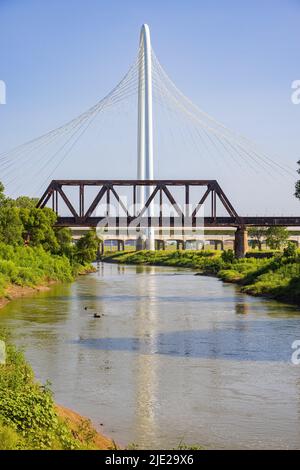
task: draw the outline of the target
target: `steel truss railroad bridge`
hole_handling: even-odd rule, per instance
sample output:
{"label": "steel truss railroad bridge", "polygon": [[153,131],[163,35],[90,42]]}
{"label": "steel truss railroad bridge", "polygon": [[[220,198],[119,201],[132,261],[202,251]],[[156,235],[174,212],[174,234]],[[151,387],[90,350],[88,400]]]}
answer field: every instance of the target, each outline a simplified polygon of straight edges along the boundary
{"label": "steel truss railroad bridge", "polygon": [[[216,180],[52,180],[36,206],[43,209],[50,201],[58,217],[56,227],[95,227],[100,224],[118,229],[129,228],[133,226],[141,229],[147,227],[158,229],[158,233],[165,227],[174,229],[185,227],[197,228],[199,224],[199,213],[202,206],[209,206],[210,212],[201,219],[203,227],[235,227],[235,252],[238,257],[244,256],[247,250],[247,226],[300,226],[300,217],[291,217],[275,216],[271,217],[249,216],[245,217],[238,214]],[[146,201],[137,210],[138,192],[140,187],[149,187],[149,195]],[[66,193],[66,188],[77,188],[78,201],[75,205]],[[124,187],[129,188],[131,195],[131,204],[126,204],[119,190]],[[159,199],[157,215],[150,217],[147,214],[150,205],[154,203],[155,198]],[[94,188],[96,192],[88,206],[85,202],[87,188]],[[171,192],[174,187],[183,188],[184,196],[181,200]],[[163,198],[176,215],[168,216],[164,215],[165,204]],[[59,210],[61,200],[71,215],[60,215]],[[111,202],[114,199],[117,216],[110,215]],[[106,207],[102,215],[94,215],[100,205]],[[226,212],[227,216],[218,216],[218,209],[221,205]],[[191,191],[198,202],[191,207]],[[120,212],[125,215],[120,216]]]}

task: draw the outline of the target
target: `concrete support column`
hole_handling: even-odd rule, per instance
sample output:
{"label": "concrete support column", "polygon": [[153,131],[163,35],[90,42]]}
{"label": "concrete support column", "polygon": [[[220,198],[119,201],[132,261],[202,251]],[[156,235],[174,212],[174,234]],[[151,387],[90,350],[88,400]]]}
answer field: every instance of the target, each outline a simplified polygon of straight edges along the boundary
{"label": "concrete support column", "polygon": [[185,244],[183,240],[176,240],[176,246],[177,250],[182,250],[180,249],[184,250],[185,248]]}
{"label": "concrete support column", "polygon": [[199,250],[203,249],[204,245],[205,244],[201,241],[196,241],[196,250]]}
{"label": "concrete support column", "polygon": [[222,240],[218,240],[214,243],[216,244],[215,249],[218,250],[220,246],[220,250],[223,251],[224,251],[223,241]]}
{"label": "concrete support column", "polygon": [[145,249],[145,241],[142,237],[138,237],[136,240],[136,251],[140,251]]}
{"label": "concrete support column", "polygon": [[97,252],[97,260],[101,260],[100,259],[104,252],[104,244],[102,240],[100,241],[99,242]]}
{"label": "concrete support column", "polygon": [[122,240],[118,240],[118,251],[124,251],[124,241]]}
{"label": "concrete support column", "polygon": [[248,250],[248,233],[246,228],[244,227],[238,227],[235,233],[235,239],[234,246],[235,256],[238,258],[243,258],[247,252]]}
{"label": "concrete support column", "polygon": [[155,242],[155,249],[158,250],[165,250],[165,241],[160,239],[156,239]]}

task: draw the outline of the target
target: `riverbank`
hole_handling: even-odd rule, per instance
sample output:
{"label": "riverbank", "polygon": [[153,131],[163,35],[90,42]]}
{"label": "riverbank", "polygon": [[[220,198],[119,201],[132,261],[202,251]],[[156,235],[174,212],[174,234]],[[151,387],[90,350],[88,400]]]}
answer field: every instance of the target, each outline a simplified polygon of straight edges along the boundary
{"label": "riverbank", "polygon": [[35,380],[33,372],[22,353],[13,346],[5,333],[0,333],[0,339],[6,342],[6,363],[0,366],[0,450],[27,450],[31,449],[70,450],[80,449],[85,450],[108,450],[116,447],[113,441],[104,436],[95,429],[90,420],[69,409],[56,404],[53,399],[52,393],[48,385],[41,385]]}
{"label": "riverbank", "polygon": [[[0,310],[13,300],[23,297],[29,297],[42,292],[48,291],[52,285],[62,281],[48,279],[44,284],[37,285],[32,287],[30,286],[22,286],[15,284],[7,284],[2,295],[0,298]],[[95,272],[95,268],[92,266],[88,266],[83,268],[77,275],[83,275]]]}
{"label": "riverbank", "polygon": [[57,404],[55,404],[55,408],[59,417],[67,426],[71,431],[73,435],[77,437],[82,446],[88,443],[89,448],[97,450],[109,450],[116,449],[116,443],[110,439],[97,431],[93,425],[90,419],[85,417],[70,409]]}
{"label": "riverbank", "polygon": [[55,281],[50,281],[45,285],[41,285],[33,287],[25,286],[20,286],[13,284],[8,285],[5,289],[4,296],[0,297],[0,309],[4,307],[11,301],[18,298],[30,296],[34,295],[40,292],[48,291],[51,287],[51,285],[55,284]]}
{"label": "riverbank", "polygon": [[235,259],[232,252],[218,252],[207,250],[195,251],[197,250],[173,251],[145,251],[125,253],[121,252],[103,254],[102,261],[116,262],[126,264],[138,264],[180,267],[190,268],[196,270],[196,274],[201,274],[211,276],[216,276],[226,282],[237,283],[240,287],[242,292],[253,295],[271,298],[293,304],[300,305],[300,257],[298,252],[291,253],[288,251],[281,253],[274,253],[272,257],[249,257],[241,259]]}
{"label": "riverbank", "polygon": [[54,255],[39,247],[20,246],[14,247],[0,243],[0,309],[5,306],[9,302],[14,299],[26,296],[30,296],[42,291],[48,290],[54,283],[63,282],[71,282],[79,275],[86,274],[95,270],[91,264],[87,264],[71,263],[67,256]]}
{"label": "riverbank", "polygon": [[[6,365],[0,365],[0,449],[110,449],[115,447],[114,443],[96,430],[88,419],[71,410],[55,404],[50,390],[36,382],[32,371],[21,353],[16,350],[12,345],[8,344]],[[82,265],[78,264],[72,265],[67,257],[50,254],[41,248],[21,247],[12,247],[0,243],[0,309],[14,299],[31,296],[50,289],[52,285],[61,282],[72,282],[76,276],[94,272],[95,268],[91,264]],[[6,334],[0,332],[0,338],[6,342]]]}

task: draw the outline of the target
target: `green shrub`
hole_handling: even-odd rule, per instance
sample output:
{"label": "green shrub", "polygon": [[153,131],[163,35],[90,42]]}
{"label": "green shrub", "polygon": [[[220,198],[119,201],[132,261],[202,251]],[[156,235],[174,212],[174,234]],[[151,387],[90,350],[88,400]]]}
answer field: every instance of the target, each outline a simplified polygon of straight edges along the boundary
{"label": "green shrub", "polygon": [[7,345],[7,361],[5,365],[0,365],[0,449],[75,449],[83,446],[74,438],[70,429],[58,417],[55,408],[52,395],[48,385],[42,386],[34,381],[34,376],[22,353],[9,343],[6,333],[0,332],[0,338],[6,341]]}
{"label": "green shrub", "polygon": [[17,450],[21,449],[25,447],[25,443],[24,440],[21,435],[17,433],[14,429],[8,426],[2,425],[4,424],[0,422],[0,450]]}
{"label": "green shrub", "polygon": [[219,271],[219,277],[223,280],[229,282],[236,282],[240,281],[243,277],[243,275],[239,272],[233,269],[226,269]]}
{"label": "green shrub", "polygon": [[283,252],[283,256],[286,258],[296,260],[298,256],[297,248],[295,243],[289,241],[287,245],[284,249]]}
{"label": "green shrub", "polygon": [[69,259],[65,256],[54,255],[46,251],[41,247],[18,246],[13,248],[0,242],[0,291],[3,293],[5,286],[10,283],[16,284],[22,286],[33,286],[52,280],[67,282],[73,280],[80,266],[75,267],[71,264]]}
{"label": "green shrub", "polygon": [[232,249],[228,249],[228,250],[223,251],[221,256],[222,260],[226,263],[232,263],[235,259],[235,255],[233,250]]}

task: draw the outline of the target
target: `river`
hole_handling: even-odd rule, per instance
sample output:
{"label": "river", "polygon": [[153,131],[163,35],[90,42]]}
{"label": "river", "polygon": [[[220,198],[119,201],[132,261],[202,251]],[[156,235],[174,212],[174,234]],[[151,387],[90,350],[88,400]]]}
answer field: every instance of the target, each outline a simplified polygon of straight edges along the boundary
{"label": "river", "polygon": [[[300,339],[300,311],[295,307],[241,294],[236,286],[223,283],[215,278],[198,276],[188,270],[164,267],[121,266],[114,264],[100,264],[96,273],[80,277],[72,284],[54,286],[49,292],[40,293],[33,297],[14,300],[0,312],[0,326],[9,328],[16,344],[22,346],[39,380],[50,380],[57,402],[91,418],[97,427],[121,445],[135,444],[140,448],[175,448],[181,442],[189,444],[200,444],[210,448],[271,448],[300,449],[300,365],[293,365],[291,361],[293,340]],[[102,318],[93,318],[94,311],[100,313]]]}

